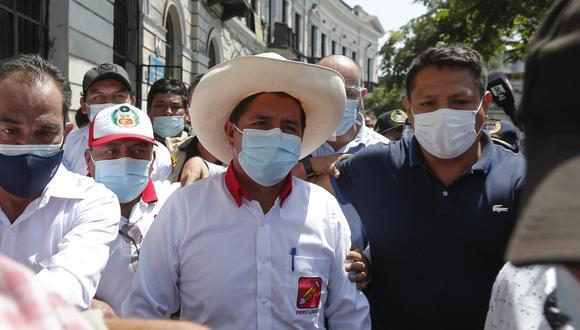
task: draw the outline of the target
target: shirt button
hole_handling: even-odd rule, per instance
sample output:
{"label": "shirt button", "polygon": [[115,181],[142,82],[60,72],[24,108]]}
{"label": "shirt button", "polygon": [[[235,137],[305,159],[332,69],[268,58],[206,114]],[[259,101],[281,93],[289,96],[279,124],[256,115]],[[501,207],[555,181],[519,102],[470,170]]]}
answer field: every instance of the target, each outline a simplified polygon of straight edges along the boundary
{"label": "shirt button", "polygon": [[442,194],[445,198],[446,197],[448,196],[448,192],[447,191],[443,191]]}
{"label": "shirt button", "polygon": [[266,304],[268,300],[266,299],[268,298],[263,297],[261,298],[260,299],[260,303],[262,304]]}
{"label": "shirt button", "polygon": [[267,259],[265,258],[260,258],[260,263],[263,264],[267,263]]}

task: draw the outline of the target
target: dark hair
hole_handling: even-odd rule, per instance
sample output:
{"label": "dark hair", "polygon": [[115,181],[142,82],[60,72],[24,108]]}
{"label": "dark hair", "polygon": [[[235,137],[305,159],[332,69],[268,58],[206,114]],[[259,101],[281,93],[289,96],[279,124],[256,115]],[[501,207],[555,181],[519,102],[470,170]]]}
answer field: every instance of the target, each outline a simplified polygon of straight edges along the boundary
{"label": "dark hair", "polygon": [[81,108],[77,110],[75,114],[75,122],[77,127],[80,128],[85,126],[89,124],[90,122],[89,116],[86,115],[82,110],[82,108]]}
{"label": "dark hair", "polygon": [[187,89],[185,85],[182,81],[176,79],[170,78],[164,78],[159,80],[158,80],[152,85],[147,97],[147,112],[150,109],[154,99],[157,94],[164,93],[170,93],[178,95],[182,98],[183,106],[186,108],[188,105],[188,101]]}
{"label": "dark hair", "polygon": [[[234,109],[230,115],[229,121],[237,125],[240,118],[247,109],[251,102],[258,96],[268,92],[261,92],[259,93],[253,94],[247,97],[240,102]],[[281,97],[289,98],[298,104],[300,108],[301,112],[300,122],[302,127],[302,132],[306,127],[306,116],[304,110],[300,101],[294,97],[284,92],[271,92]]]}
{"label": "dark hair", "polygon": [[482,56],[476,51],[462,44],[452,44],[447,46],[433,47],[429,48],[413,60],[406,77],[406,89],[407,97],[410,99],[415,77],[420,70],[428,66],[438,66],[436,67],[451,66],[469,69],[473,76],[475,84],[479,87],[480,95],[483,98],[487,84],[487,71]]}
{"label": "dark hair", "polygon": [[22,81],[32,86],[38,86],[45,82],[47,78],[51,78],[57,86],[62,95],[63,101],[62,108],[63,124],[66,120],[71,103],[72,93],[68,79],[64,73],[57,67],[36,54],[21,54],[4,60],[0,62],[0,83],[13,74],[20,73]]}

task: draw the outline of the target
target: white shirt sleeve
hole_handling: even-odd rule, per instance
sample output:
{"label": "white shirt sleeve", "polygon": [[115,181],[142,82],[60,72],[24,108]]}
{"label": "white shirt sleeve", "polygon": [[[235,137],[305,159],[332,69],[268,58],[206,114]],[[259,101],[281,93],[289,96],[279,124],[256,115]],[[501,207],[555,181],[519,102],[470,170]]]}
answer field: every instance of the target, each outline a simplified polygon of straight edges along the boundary
{"label": "white shirt sleeve", "polygon": [[555,282],[551,279],[553,272],[553,267],[545,265],[536,265],[521,267],[515,267],[508,261],[499,273],[494,283],[485,325],[486,330],[496,329],[515,330],[533,329],[544,330],[551,329],[544,316],[544,304],[546,297],[555,289]]}
{"label": "white shirt sleeve", "polygon": [[175,198],[169,198],[157,216],[148,232],[140,253],[139,266],[132,283],[131,292],[124,302],[121,309],[121,315],[125,317],[168,318],[179,309],[179,291],[178,287],[179,273],[179,262],[177,248],[179,246],[177,234],[181,232],[180,223],[180,216],[173,204]]}
{"label": "white shirt sleeve", "polygon": [[155,158],[153,162],[153,169],[151,175],[151,181],[164,181],[169,180],[173,170],[171,156],[168,149],[162,144],[158,144],[158,145],[154,147],[155,153]]}
{"label": "white shirt sleeve", "polygon": [[350,240],[350,232],[348,224],[337,202],[334,199],[331,203],[330,217],[339,220],[336,221],[334,249],[334,258],[332,262],[328,291],[327,305],[325,309],[325,316],[328,321],[328,325],[330,329],[370,329],[371,327],[369,303],[363,293],[357,289],[355,284],[350,282],[348,278],[348,274],[345,270],[346,260],[346,255],[351,245]]}
{"label": "white shirt sleeve", "polygon": [[95,294],[101,273],[105,267],[110,253],[110,246],[117,236],[120,217],[120,211],[119,204],[115,195],[107,190],[104,195],[105,188],[87,191],[100,196],[80,200],[74,208],[74,222],[71,229],[61,240],[58,244],[58,252],[51,257],[35,277],[46,286],[61,294],[76,307],[82,309],[88,309],[91,300]]}

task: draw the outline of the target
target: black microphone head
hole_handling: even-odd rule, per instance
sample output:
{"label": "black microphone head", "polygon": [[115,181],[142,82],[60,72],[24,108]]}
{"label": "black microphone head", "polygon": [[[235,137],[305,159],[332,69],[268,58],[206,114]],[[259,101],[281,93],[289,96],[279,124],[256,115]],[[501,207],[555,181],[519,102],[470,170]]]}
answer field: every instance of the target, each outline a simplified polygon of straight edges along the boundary
{"label": "black microphone head", "polygon": [[514,121],[515,111],[515,99],[512,87],[506,75],[502,72],[491,72],[488,76],[488,81],[487,90],[491,92],[494,101],[498,106],[502,108],[507,115]]}

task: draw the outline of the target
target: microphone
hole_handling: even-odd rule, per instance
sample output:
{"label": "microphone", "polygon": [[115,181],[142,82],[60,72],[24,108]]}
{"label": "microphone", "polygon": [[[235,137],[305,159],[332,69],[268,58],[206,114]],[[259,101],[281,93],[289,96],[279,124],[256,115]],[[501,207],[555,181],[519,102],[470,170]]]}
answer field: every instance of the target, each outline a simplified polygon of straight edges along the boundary
{"label": "microphone", "polygon": [[488,81],[487,90],[491,92],[493,97],[493,101],[507,114],[515,125],[518,126],[516,119],[515,112],[516,108],[514,95],[512,87],[506,75],[502,72],[497,71],[489,73],[488,77]]}

